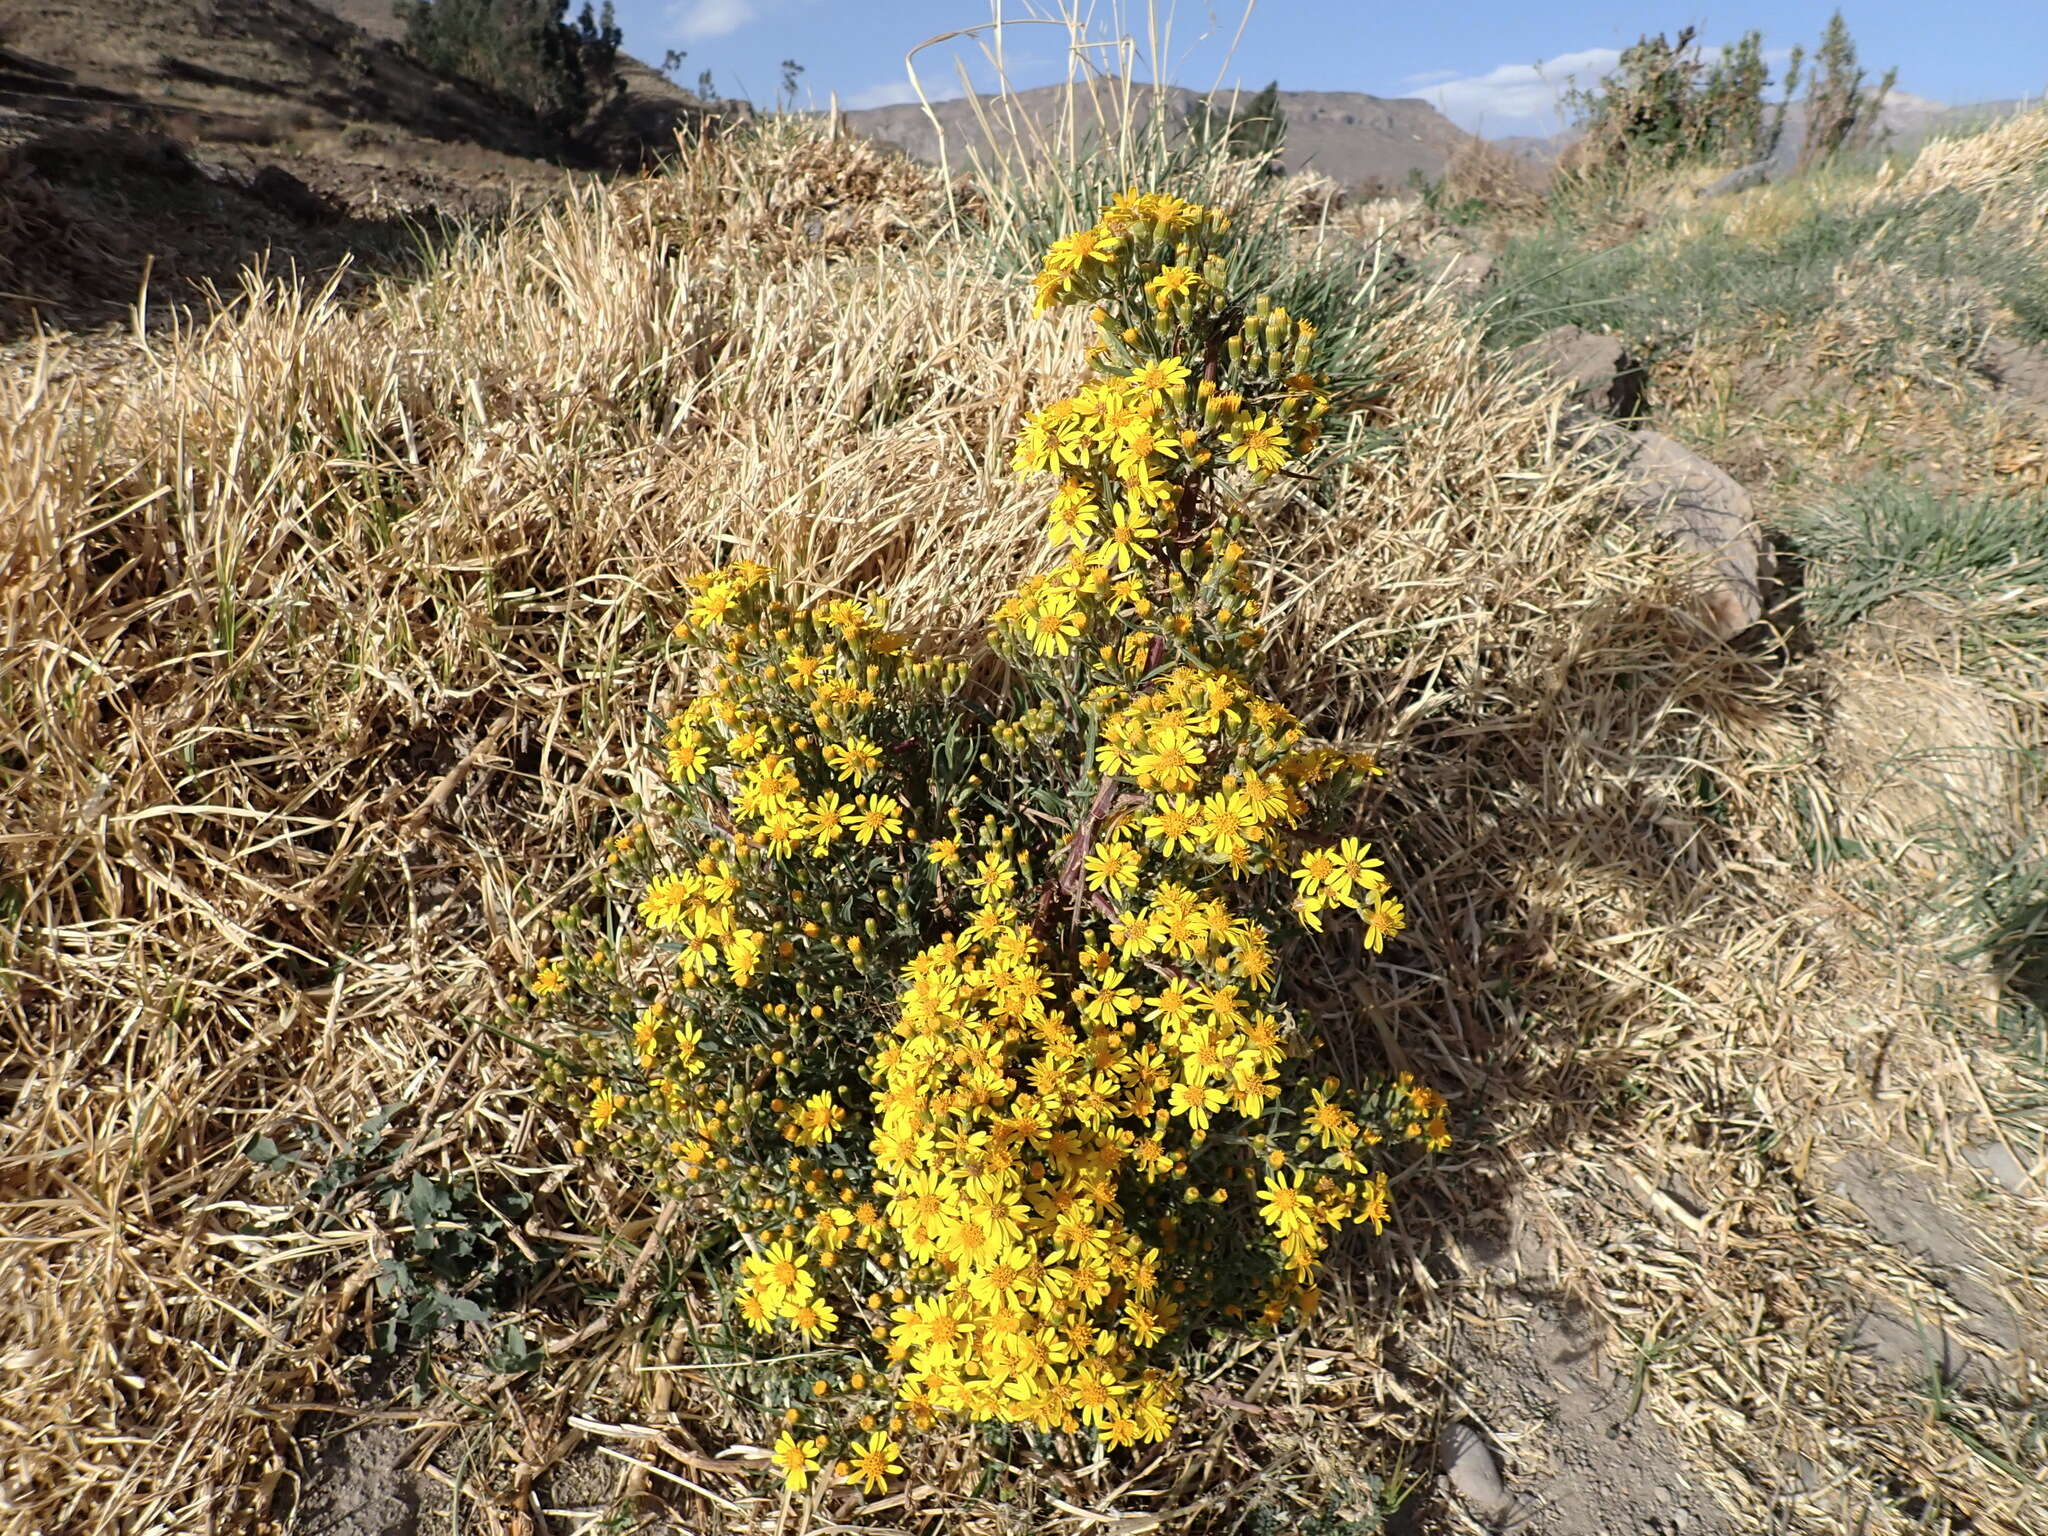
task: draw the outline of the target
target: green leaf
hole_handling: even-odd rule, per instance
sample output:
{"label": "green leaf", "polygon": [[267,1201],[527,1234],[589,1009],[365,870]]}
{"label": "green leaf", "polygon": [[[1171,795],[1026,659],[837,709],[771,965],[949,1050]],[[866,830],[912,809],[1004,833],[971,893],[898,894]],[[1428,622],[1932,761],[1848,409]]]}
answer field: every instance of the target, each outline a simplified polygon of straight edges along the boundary
{"label": "green leaf", "polygon": [[415,1244],[424,1252],[431,1252],[435,1245],[433,1231],[439,1219],[452,1209],[450,1192],[417,1170],[412,1177],[408,1199],[408,1212],[415,1234]]}
{"label": "green leaf", "polygon": [[493,1371],[502,1374],[523,1374],[539,1367],[543,1360],[543,1351],[529,1345],[522,1330],[514,1323],[507,1322],[485,1358],[485,1364]]}
{"label": "green leaf", "polygon": [[439,1315],[445,1320],[482,1325],[489,1323],[489,1313],[482,1307],[468,1298],[437,1290],[429,1294],[429,1298],[438,1302]]}

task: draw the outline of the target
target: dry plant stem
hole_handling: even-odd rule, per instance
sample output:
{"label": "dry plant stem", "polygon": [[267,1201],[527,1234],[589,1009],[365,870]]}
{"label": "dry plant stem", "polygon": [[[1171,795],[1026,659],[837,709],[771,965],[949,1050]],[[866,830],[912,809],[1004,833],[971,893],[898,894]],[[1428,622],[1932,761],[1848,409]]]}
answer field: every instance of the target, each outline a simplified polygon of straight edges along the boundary
{"label": "dry plant stem", "polygon": [[[1202,476],[1191,474],[1188,483],[1183,489],[1170,539],[1177,559],[1183,559],[1186,553],[1207,530],[1197,526]],[[1205,349],[1202,382],[1213,390],[1217,382],[1221,356],[1213,334]],[[1218,321],[1216,335],[1226,334],[1234,327],[1243,323],[1242,312],[1230,308]]]}
{"label": "dry plant stem", "polygon": [[1041,891],[1036,905],[1033,927],[1042,933],[1049,925],[1052,911],[1061,897],[1078,899],[1085,862],[1092,849],[1096,830],[1116,799],[1120,781],[1113,775],[1104,778],[1089,806],[1073,830],[1067,855],[1058,874],[1047,881]]}
{"label": "dry plant stem", "polygon": [[499,716],[462,758],[436,782],[418,808],[405,818],[400,827],[403,834],[411,834],[444,805],[475,765],[492,751],[513,723],[514,715],[508,711]]}
{"label": "dry plant stem", "polygon": [[665,1202],[647,1238],[634,1258],[621,1282],[617,1295],[604,1314],[593,1318],[574,1334],[547,1342],[545,1350],[550,1356],[568,1353],[610,1329],[628,1311],[653,1260],[666,1244],[669,1233],[682,1211],[681,1202],[670,1200]]}

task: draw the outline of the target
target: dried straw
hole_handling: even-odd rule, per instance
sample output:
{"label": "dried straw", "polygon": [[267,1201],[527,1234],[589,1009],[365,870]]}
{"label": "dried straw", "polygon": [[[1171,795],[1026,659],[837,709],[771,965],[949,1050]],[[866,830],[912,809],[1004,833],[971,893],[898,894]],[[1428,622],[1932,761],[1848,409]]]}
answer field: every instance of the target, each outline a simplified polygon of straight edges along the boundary
{"label": "dried straw", "polygon": [[[9,778],[0,848],[0,1242],[0,1529],[87,1532],[241,1529],[293,1489],[302,1410],[333,1395],[364,1318],[389,1219],[356,1206],[321,1232],[267,1231],[292,1189],[240,1155],[246,1137],[301,1119],[344,1138],[376,1105],[402,1101],[421,1167],[491,1172],[545,1191],[585,1258],[654,1252],[659,1215],[608,1169],[578,1166],[527,1097],[528,1063],[473,1022],[548,945],[545,915],[573,894],[664,699],[663,623],[683,573],[737,554],[773,562],[806,591],[885,595],[908,628],[958,638],[1038,554],[1036,504],[1000,471],[1021,412],[1071,376],[1071,318],[1033,323],[1022,283],[943,231],[941,184],[846,142],[785,130],[707,145],[678,177],[580,192],[353,308],[326,292],[266,281],[119,372],[66,377],[46,358],[0,384],[0,768]],[[1728,653],[1681,616],[1689,573],[1610,518],[1608,488],[1559,451],[1555,398],[1529,401],[1500,379],[1465,320],[1429,301],[1387,316],[1384,397],[1330,486],[1291,486],[1261,502],[1276,679],[1318,729],[1379,747],[1392,771],[1372,817],[1413,901],[1415,942],[1362,984],[1339,1060],[1415,1067],[1451,1091],[1474,1137],[1405,1195],[1403,1228],[1342,1282],[1326,1326],[1206,1363],[1183,1442],[1135,1465],[1023,1461],[997,1503],[966,1436],[928,1448],[906,1503],[830,1503],[820,1518],[963,1531],[1177,1528],[1300,1504],[1323,1478],[1427,1444],[1459,1313],[1513,1303],[1446,1266],[1457,1238],[1510,1215],[1553,1234],[1542,1283],[1581,1296],[1618,1339],[1686,1307],[1687,1343],[1644,1379],[1644,1402],[1740,1516],[1795,1449],[1847,1488],[1881,1475],[1932,1490],[1987,1531],[2027,1531],[2033,1488],[1928,1422],[1887,1412],[1832,1331],[1854,1286],[1928,1287],[1926,1269],[1813,1204],[1809,1174],[1842,1139],[1958,1126],[1988,1068],[1925,1000],[1931,949],[1880,960],[1845,936],[1853,900],[1798,863],[1806,799],[1821,792],[1819,682]],[[538,1383],[474,1374],[409,1422],[470,1457],[476,1529],[529,1527],[542,1472],[591,1439],[621,1476],[683,1501],[694,1529],[795,1529],[804,1512],[761,1497],[715,1453],[753,1430],[695,1361],[683,1324],[646,1329],[634,1304],[593,1315],[557,1286],[526,1316],[557,1362]],[[1941,1098],[1863,1100],[1841,1037],[1850,1013]],[[1905,1530],[1904,1515],[1813,1498],[1801,1529]],[[2012,1458],[2017,1420],[1971,1401],[1971,1434]],[[2040,1268],[1999,1282],[2044,1316]]]}
{"label": "dried straw", "polygon": [[2048,165],[2048,106],[2038,106],[2008,117],[1985,130],[1957,137],[1934,139],[1922,147],[1891,189],[1900,200],[1919,199],[1951,190],[1982,195],[2029,187],[2036,195],[2042,192],[2043,165]]}

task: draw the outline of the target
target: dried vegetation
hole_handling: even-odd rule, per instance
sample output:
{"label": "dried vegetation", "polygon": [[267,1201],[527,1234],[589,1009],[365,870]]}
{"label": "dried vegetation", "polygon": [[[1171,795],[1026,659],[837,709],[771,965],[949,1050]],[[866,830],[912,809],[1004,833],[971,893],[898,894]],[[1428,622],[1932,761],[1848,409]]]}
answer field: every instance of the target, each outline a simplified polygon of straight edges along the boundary
{"label": "dried vegetation", "polygon": [[[66,379],[45,359],[0,382],[0,858],[1,1527],[22,1531],[235,1530],[290,1502],[310,1407],[339,1404],[417,1424],[468,1530],[532,1530],[537,1486],[580,1444],[696,1529],[797,1530],[799,1516],[715,1454],[761,1426],[694,1346],[686,1241],[530,1105],[527,1058],[478,1019],[549,948],[546,914],[574,895],[615,800],[644,772],[678,579],[718,558],[761,558],[811,593],[887,594],[900,625],[958,637],[1035,555],[1038,511],[1001,471],[1021,412],[1064,385],[1062,321],[1031,322],[1026,285],[948,222],[938,179],[805,129],[713,143],[671,177],[585,191],[360,302],[271,282],[112,372]],[[1164,1455],[1106,1463],[959,1438],[926,1448],[908,1493],[822,1512],[863,1529],[1284,1529],[1371,1517],[1419,1478],[1440,1418],[1468,1414],[1505,1453],[1509,1487],[1539,1484],[1557,1427],[1488,1405],[1471,1358],[1542,1311],[1568,1309],[1718,1530],[2033,1532],[2043,1525],[2041,1131],[1999,1022],[2019,1006],[2007,962],[1924,915],[1896,804],[1841,779],[1836,662],[1733,653],[1682,616],[1686,574],[1608,518],[1604,484],[1559,454],[1555,397],[1527,399],[1447,298],[1373,291],[1378,399],[1354,422],[1343,472],[1266,500],[1274,680],[1317,729],[1381,749],[1391,773],[1377,820],[1407,862],[1414,942],[1366,980],[1340,1060],[1413,1068],[1453,1094],[1462,1147],[1407,1190],[1395,1240],[1339,1277],[1326,1319],[1300,1336],[1207,1361],[1184,1438]],[[339,1144],[393,1103],[409,1169],[539,1192],[521,1241],[563,1246],[518,1315],[546,1363],[518,1376],[446,1347],[422,1406],[369,1393],[360,1357],[399,1215],[346,1197],[309,1222],[300,1177],[245,1157],[248,1138],[310,1122]],[[1841,1168],[1849,1153],[1897,1159],[1958,1227],[1934,1240]],[[2042,745],[2043,673],[2008,648],[1992,708],[2017,748]],[[1950,1337],[1972,1367],[1951,1377],[1860,1332],[1878,1314]],[[1961,1153],[1998,1137],[2036,1171],[2016,1190],[1983,1181]],[[2023,603],[1989,586],[1947,601],[1952,654],[1970,603]]]}

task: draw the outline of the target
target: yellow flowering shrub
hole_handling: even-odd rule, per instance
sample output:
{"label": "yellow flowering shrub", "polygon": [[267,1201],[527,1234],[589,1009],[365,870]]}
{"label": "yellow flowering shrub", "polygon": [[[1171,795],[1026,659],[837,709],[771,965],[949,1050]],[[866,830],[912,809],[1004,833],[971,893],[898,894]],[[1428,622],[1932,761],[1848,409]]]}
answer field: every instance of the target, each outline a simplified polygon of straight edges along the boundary
{"label": "yellow flowering shrub", "polygon": [[[690,1202],[728,1259],[730,1313],[764,1354],[837,1352],[839,1383],[893,1417],[844,1444],[841,1475],[875,1491],[900,1469],[893,1432],[948,1416],[1098,1434],[1112,1446],[1165,1438],[1177,1417],[1176,1349],[1197,1329],[1271,1327],[1313,1306],[1318,1265],[1335,1231],[1389,1221],[1388,1159],[1401,1147],[1447,1144],[1443,1100],[1405,1077],[1364,1090],[1304,1071],[1303,977],[1337,970],[1401,932],[1405,915],[1371,846],[1350,833],[1357,792],[1378,770],[1371,757],[1317,744],[1255,681],[1258,618],[1234,498],[1312,451],[1326,411],[1309,324],[1234,291],[1228,217],[1163,194],[1131,192],[1051,249],[1035,282],[1039,308],[1086,302],[1096,328],[1088,383],[1030,416],[1014,449],[1017,472],[1049,482],[1048,538],[1061,557],[989,616],[1001,682],[976,686],[961,661],[924,655],[863,602],[794,603],[763,567],[743,562],[694,578],[678,622],[690,683],[660,737],[667,795],[611,846],[607,886],[625,920],[589,953],[550,957],[530,983],[533,1007],[575,1034],[576,1073],[556,1072],[594,1147]],[[799,1434],[794,1411],[770,1458],[794,1490],[818,1475],[830,1437]]]}

